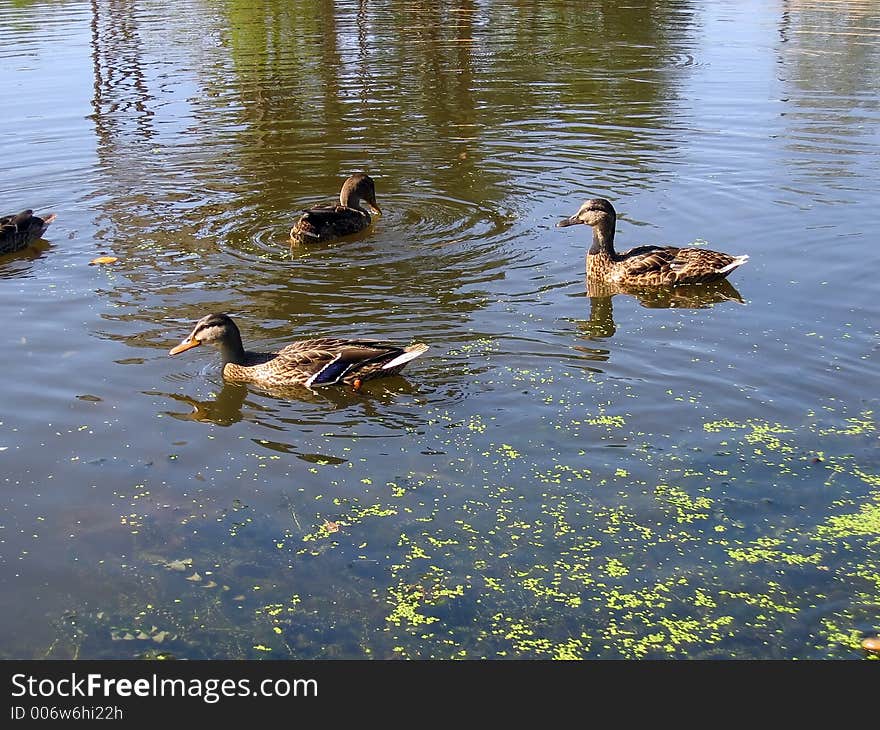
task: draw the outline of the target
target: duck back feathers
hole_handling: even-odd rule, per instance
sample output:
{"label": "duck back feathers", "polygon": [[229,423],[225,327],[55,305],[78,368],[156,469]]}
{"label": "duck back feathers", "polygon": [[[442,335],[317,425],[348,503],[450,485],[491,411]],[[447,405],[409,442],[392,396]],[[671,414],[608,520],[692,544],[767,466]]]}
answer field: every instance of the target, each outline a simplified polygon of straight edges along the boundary
{"label": "duck back feathers", "polygon": [[0,254],[10,253],[24,248],[34,241],[40,239],[48,227],[56,218],[56,214],[49,214],[44,217],[40,217],[33,214],[33,210],[28,209],[17,214],[7,215],[0,217]]}
{"label": "duck back feathers", "polygon": [[305,211],[291,228],[290,237],[293,242],[303,244],[332,241],[364,230],[373,222],[368,211],[382,213],[376,202],[375,183],[371,177],[361,172],[349,177],[344,183],[341,189],[338,204],[316,206]]}

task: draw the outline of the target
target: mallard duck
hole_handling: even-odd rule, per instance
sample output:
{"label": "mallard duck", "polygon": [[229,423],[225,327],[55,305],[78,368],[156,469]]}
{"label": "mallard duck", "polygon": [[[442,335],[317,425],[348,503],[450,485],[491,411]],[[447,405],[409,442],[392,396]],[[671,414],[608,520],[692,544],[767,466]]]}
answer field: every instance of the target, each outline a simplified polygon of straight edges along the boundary
{"label": "mallard duck", "polygon": [[647,286],[693,284],[717,281],[724,278],[748,260],[748,255],[734,256],[724,253],[697,247],[682,247],[640,246],[621,253],[616,252],[613,245],[616,225],[616,211],[607,199],[595,198],[586,201],[575,215],[558,222],[557,228],[583,223],[593,228],[593,240],[587,256],[587,274],[589,278],[627,286]]}
{"label": "mallard duck", "polygon": [[10,253],[24,248],[41,237],[48,227],[56,218],[55,213],[40,217],[33,215],[33,210],[28,209],[17,214],[13,214],[0,217],[0,254]]}
{"label": "mallard duck", "polygon": [[189,335],[168,353],[173,356],[202,344],[209,344],[219,348],[223,365],[223,377],[231,381],[247,382],[272,388],[299,386],[314,388],[343,383],[359,388],[362,381],[398,374],[408,362],[423,354],[429,347],[421,342],[405,347],[385,342],[363,339],[319,338],[296,341],[273,353],[252,352],[244,349],[239,329],[227,314],[209,314],[198,321]]}
{"label": "mallard duck", "polygon": [[313,243],[330,241],[359,232],[370,225],[371,218],[364,205],[376,214],[382,214],[375,200],[375,184],[371,177],[362,173],[351,175],[341,187],[338,205],[317,206],[306,210],[291,229],[290,238],[297,243]]}

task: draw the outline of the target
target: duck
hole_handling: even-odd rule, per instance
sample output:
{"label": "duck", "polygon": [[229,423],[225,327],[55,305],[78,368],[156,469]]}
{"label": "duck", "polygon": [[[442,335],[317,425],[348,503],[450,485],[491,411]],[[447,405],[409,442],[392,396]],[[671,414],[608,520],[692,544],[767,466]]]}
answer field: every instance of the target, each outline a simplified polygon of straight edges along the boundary
{"label": "duck", "polygon": [[235,382],[250,383],[268,388],[304,387],[312,389],[344,383],[358,390],[363,381],[397,374],[411,361],[423,354],[429,347],[422,342],[403,347],[392,343],[372,339],[324,337],[294,341],[276,352],[256,352],[245,350],[239,328],[229,315],[222,313],[211,313],[198,320],[189,335],[168,352],[173,356],[203,344],[212,345],[220,351],[224,379]]}
{"label": "duck", "polygon": [[0,217],[0,254],[4,254],[14,252],[24,248],[42,237],[48,227],[56,218],[56,214],[49,214],[42,217],[34,215],[33,210],[29,209],[16,214],[7,215]]}
{"label": "duck", "polygon": [[341,188],[338,205],[333,204],[313,207],[305,211],[290,230],[290,237],[293,242],[302,244],[327,242],[362,231],[370,225],[372,220],[369,211],[381,216],[381,211],[376,201],[374,180],[368,175],[363,173],[357,173],[348,177]]}
{"label": "duck", "polygon": [[587,254],[587,275],[589,279],[622,286],[639,287],[668,286],[702,284],[721,280],[748,261],[748,255],[732,255],[699,247],[640,246],[621,253],[614,251],[614,240],[617,216],[613,205],[605,198],[595,198],[585,201],[576,214],[556,223],[556,227],[565,227],[577,224],[588,224],[593,230],[592,245]]}

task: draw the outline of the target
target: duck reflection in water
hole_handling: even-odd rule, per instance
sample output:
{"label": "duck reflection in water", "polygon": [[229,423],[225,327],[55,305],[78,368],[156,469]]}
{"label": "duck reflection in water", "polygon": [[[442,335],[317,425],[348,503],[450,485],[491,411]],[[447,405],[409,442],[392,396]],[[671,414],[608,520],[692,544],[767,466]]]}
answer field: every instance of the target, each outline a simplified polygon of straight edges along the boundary
{"label": "duck reflection in water", "polygon": [[[613,297],[619,294],[634,296],[644,308],[659,308],[704,309],[728,301],[746,304],[738,290],[727,279],[705,284],[643,287],[628,287],[586,278],[586,294],[590,301],[590,315],[588,321],[580,323],[579,328],[585,339],[600,342],[613,336],[616,331],[612,301]],[[610,355],[610,349],[583,346],[576,348],[589,359],[607,361]]]}
{"label": "duck reflection in water", "polygon": [[173,393],[155,393],[185,404],[192,409],[186,412],[164,411],[164,414],[179,420],[187,420],[213,424],[220,426],[229,426],[243,419],[243,408],[248,392],[247,385],[236,383],[224,382],[222,389],[213,399],[203,401],[185,395]]}
{"label": "duck reflection in water", "polygon": [[[330,410],[358,409],[357,418],[375,418],[383,412],[381,403],[419,392],[417,387],[401,376],[387,379],[369,381],[358,391],[347,389],[324,389],[317,391],[304,387],[269,387],[225,381],[214,397],[202,400],[184,394],[149,391],[149,395],[162,396],[186,405],[189,409],[185,411],[163,411],[164,415],[183,421],[193,421],[221,426],[229,426],[244,420],[264,423],[274,428],[278,427],[278,420],[291,423],[296,422],[295,411],[286,411],[280,420],[278,409],[272,406],[272,399],[287,404],[299,402],[306,403],[321,403],[325,410],[329,405]],[[314,413],[310,408],[303,417],[303,423],[312,421]]]}

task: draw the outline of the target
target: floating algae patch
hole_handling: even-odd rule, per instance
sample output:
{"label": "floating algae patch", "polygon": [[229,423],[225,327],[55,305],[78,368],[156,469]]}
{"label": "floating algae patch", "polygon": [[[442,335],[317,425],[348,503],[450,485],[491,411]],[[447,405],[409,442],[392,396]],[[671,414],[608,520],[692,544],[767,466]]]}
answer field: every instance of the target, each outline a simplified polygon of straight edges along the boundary
{"label": "floating algae patch", "polygon": [[868,547],[877,547],[880,543],[880,495],[878,495],[872,503],[862,505],[858,512],[849,514],[830,516],[824,525],[817,526],[815,540],[840,540],[851,537],[862,536],[871,538],[868,543]]}
{"label": "floating algae patch", "polygon": [[754,544],[747,546],[728,549],[728,554],[733,560],[748,563],[774,563],[788,565],[818,564],[823,556],[818,552],[806,554],[777,549],[784,544],[784,540],[770,537],[761,537],[756,540]]}
{"label": "floating algae patch", "polygon": [[691,523],[697,520],[703,520],[709,518],[709,511],[712,507],[713,503],[710,498],[703,496],[693,498],[683,490],[677,487],[660,484],[655,489],[655,493],[659,500],[668,505],[669,509],[674,512],[676,521],[680,523]]}
{"label": "floating algae patch", "polygon": [[869,410],[863,410],[858,417],[848,417],[842,420],[847,425],[841,425],[822,427],[818,428],[819,434],[823,436],[876,436],[878,432],[876,420],[875,422],[873,411]]}
{"label": "floating algae patch", "polygon": [[[785,427],[777,423],[770,423],[756,419],[749,419],[742,423],[725,420],[704,422],[703,427],[706,432],[715,433],[729,431],[742,431],[742,437],[744,442],[753,446],[753,453],[760,456],[768,452],[776,451],[787,454],[796,452],[794,445],[788,443],[781,438],[793,433],[793,429]],[[728,441],[722,441],[721,446],[727,445]]]}
{"label": "floating algae patch", "polygon": [[687,578],[680,577],[629,592],[610,589],[606,595],[607,622],[602,631],[603,641],[610,646],[615,646],[622,656],[634,658],[673,656],[685,651],[690,652],[694,647],[711,648],[732,635],[733,616],[712,614],[717,607],[713,600],[708,599],[703,589],[691,587]]}
{"label": "floating algae patch", "polygon": [[[77,631],[59,621],[59,642],[51,654],[119,658],[167,653],[179,658],[698,658],[805,658],[858,656],[858,639],[876,624],[880,569],[875,558],[880,537],[880,493],[874,420],[806,416],[802,424],[701,419],[680,443],[663,434],[640,434],[630,416],[607,415],[602,404],[577,416],[588,442],[542,441],[537,433],[520,439],[474,397],[459,412],[436,410],[429,415],[435,427],[411,434],[412,447],[432,454],[432,464],[410,472],[352,441],[343,464],[301,460],[302,453],[276,451],[285,477],[283,495],[295,495],[296,506],[279,497],[277,510],[255,509],[238,500],[230,507],[212,505],[207,496],[163,522],[150,512],[157,490],[135,490],[145,497],[120,503],[134,557],[111,578],[126,582],[125,596],[112,605],[77,607]],[[620,432],[628,439],[627,449],[602,449],[601,437]],[[548,432],[556,430],[553,407],[541,402]],[[542,379],[529,372],[528,383],[539,388]]]}

